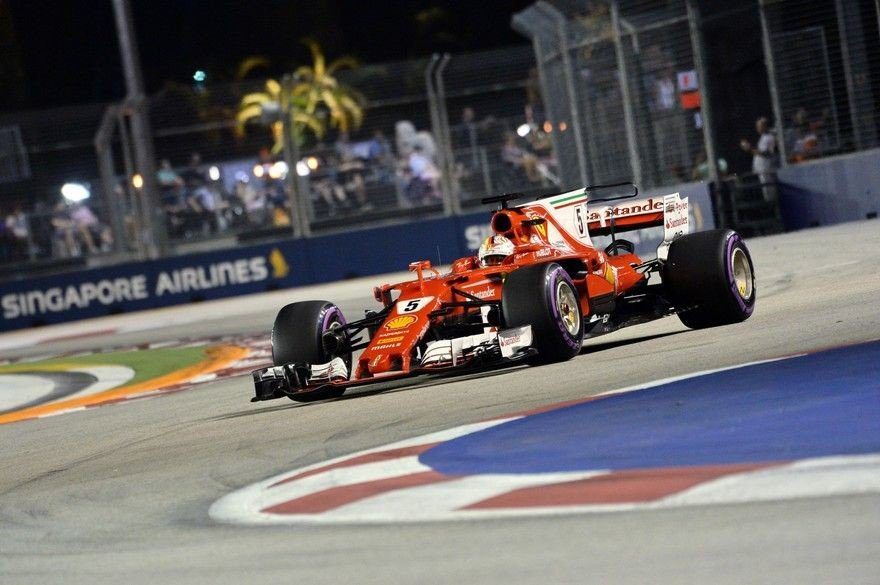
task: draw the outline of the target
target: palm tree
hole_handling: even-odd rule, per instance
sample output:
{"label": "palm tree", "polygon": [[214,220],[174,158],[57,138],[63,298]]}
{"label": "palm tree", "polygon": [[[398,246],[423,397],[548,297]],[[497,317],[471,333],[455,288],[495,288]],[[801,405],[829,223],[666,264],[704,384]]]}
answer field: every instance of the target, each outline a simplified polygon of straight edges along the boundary
{"label": "palm tree", "polygon": [[334,75],[339,69],[358,67],[357,61],[349,57],[343,57],[335,60],[328,66],[319,45],[313,41],[304,41],[312,53],[313,65],[300,67],[294,72],[292,82],[286,88],[273,78],[266,82],[264,91],[247,94],[242,98],[236,118],[239,132],[244,132],[246,124],[257,118],[272,129],[274,141],[273,151],[278,152],[283,148],[284,110],[289,113],[288,123],[294,138],[301,143],[309,131],[317,138],[323,137],[327,129],[326,119],[328,114],[331,126],[345,132],[359,127],[363,118],[364,98],[355,90],[339,83]]}

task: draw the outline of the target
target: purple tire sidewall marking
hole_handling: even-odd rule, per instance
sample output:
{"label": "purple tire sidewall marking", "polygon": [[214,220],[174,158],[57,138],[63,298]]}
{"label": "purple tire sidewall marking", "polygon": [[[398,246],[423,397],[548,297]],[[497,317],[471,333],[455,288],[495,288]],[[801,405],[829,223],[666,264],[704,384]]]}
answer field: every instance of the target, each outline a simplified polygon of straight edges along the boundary
{"label": "purple tire sidewall marking", "polygon": [[[725,256],[727,273],[731,290],[736,301],[741,310],[747,315],[751,315],[754,309],[754,298],[756,293],[754,284],[754,280],[752,280],[752,294],[748,303],[743,299],[737,288],[733,263],[733,256],[734,248],[739,244],[740,249],[744,252],[751,266],[751,257],[740,236],[734,233],[728,240],[726,245]],[[754,278],[754,273],[752,268],[752,279]]]}
{"label": "purple tire sidewall marking", "polygon": [[336,321],[342,325],[346,325],[346,321],[341,311],[337,306],[333,305],[323,313],[321,331],[322,333],[328,330],[332,322],[333,322],[332,317],[337,316]]}
{"label": "purple tire sidewall marking", "polygon": [[571,283],[564,277],[565,273],[561,267],[557,267],[551,271],[549,275],[550,286],[548,292],[550,296],[549,301],[554,318],[558,327],[563,335],[563,338],[568,345],[573,348],[580,347],[577,338],[570,333],[560,317],[557,305],[557,296],[556,291],[558,280],[562,280],[571,286]]}

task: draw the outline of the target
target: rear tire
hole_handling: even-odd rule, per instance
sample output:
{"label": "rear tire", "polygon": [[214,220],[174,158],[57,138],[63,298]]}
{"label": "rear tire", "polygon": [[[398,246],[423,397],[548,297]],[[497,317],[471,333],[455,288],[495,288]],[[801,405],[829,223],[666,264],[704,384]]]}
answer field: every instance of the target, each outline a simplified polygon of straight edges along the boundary
{"label": "rear tire", "polygon": [[[320,364],[329,362],[335,357],[341,357],[351,372],[352,355],[350,351],[340,355],[330,355],[325,352],[322,341],[322,334],[335,323],[345,325],[346,321],[340,309],[334,304],[327,301],[305,301],[286,305],[279,312],[275,320],[272,331],[272,353],[274,365],[279,366],[294,363]],[[327,387],[314,391],[289,395],[292,400],[303,402],[326,399],[340,396],[345,392],[344,388]]]}
{"label": "rear tire", "polygon": [[552,263],[524,267],[514,271],[506,278],[502,293],[502,312],[506,327],[532,326],[533,344],[539,353],[534,361],[541,363],[549,363],[569,360],[580,353],[584,334],[579,295],[567,272],[558,264]]}
{"label": "rear tire", "polygon": [[663,281],[674,304],[682,309],[678,315],[683,324],[692,329],[698,329],[742,322],[750,317],[754,311],[756,296],[753,264],[747,247],[741,236],[735,231],[722,229],[686,235],[672,242],[663,274]]}

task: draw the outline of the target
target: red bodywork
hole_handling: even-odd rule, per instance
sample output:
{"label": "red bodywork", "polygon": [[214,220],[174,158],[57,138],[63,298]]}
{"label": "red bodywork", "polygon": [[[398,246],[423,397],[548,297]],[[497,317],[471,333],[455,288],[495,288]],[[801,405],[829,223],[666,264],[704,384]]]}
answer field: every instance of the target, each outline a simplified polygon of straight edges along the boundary
{"label": "red bodywork", "polygon": [[593,315],[595,308],[620,296],[645,280],[647,276],[633,268],[643,263],[637,255],[628,253],[611,256],[595,248],[590,241],[590,235],[605,235],[611,228],[606,219],[612,217],[617,231],[663,225],[663,198],[636,201],[628,207],[587,210],[586,195],[568,197],[560,196],[513,208],[500,210],[493,214],[491,224],[493,231],[510,239],[517,250],[500,265],[481,268],[474,255],[456,260],[447,274],[440,274],[426,261],[412,263],[409,268],[418,274],[415,280],[381,286],[374,290],[376,299],[386,307],[394,305],[353,367],[350,383],[388,376],[406,375],[419,365],[413,363],[414,349],[424,338],[429,329],[446,320],[463,318],[466,312],[479,313],[479,308],[449,305],[466,300],[454,288],[482,300],[501,301],[505,275],[523,266],[556,262],[562,264],[570,274],[579,293],[583,317]]}

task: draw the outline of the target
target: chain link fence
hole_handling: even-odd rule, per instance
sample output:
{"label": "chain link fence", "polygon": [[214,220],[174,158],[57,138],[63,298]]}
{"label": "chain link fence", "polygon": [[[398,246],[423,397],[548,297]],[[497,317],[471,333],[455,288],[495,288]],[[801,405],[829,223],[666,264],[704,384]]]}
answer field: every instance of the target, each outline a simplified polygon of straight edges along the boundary
{"label": "chain link fence", "polygon": [[[512,18],[512,25],[530,44],[491,51],[361,66],[336,72],[336,80],[362,96],[363,121],[346,133],[327,125],[324,136],[311,135],[279,149],[270,108],[240,132],[235,121],[244,95],[265,90],[265,80],[168,86],[148,101],[157,166],[159,217],[151,220],[152,209],[134,164],[127,104],[79,106],[48,111],[0,115],[0,263],[72,261],[147,257],[155,221],[161,221],[175,253],[232,246],[240,242],[312,234],[470,211],[487,195],[515,191],[542,193],[584,185],[633,180],[645,189],[748,173],[753,154],[740,151],[740,138],[752,136],[756,117],[767,116],[779,147],[773,165],[788,165],[822,157],[877,147],[880,121],[880,10],[874,0],[757,0],[734,5],[706,0],[541,0]],[[759,70],[737,78],[736,42],[753,44]],[[71,205],[59,193],[64,183],[84,184],[91,199]],[[738,21],[755,23],[753,30],[734,31]]]}
{"label": "chain link fence", "polygon": [[878,7],[874,2],[853,0],[762,0],[761,7],[773,90],[772,95],[781,158],[787,163],[793,164],[820,157],[876,147],[878,143],[880,72],[880,41],[878,37]]}

